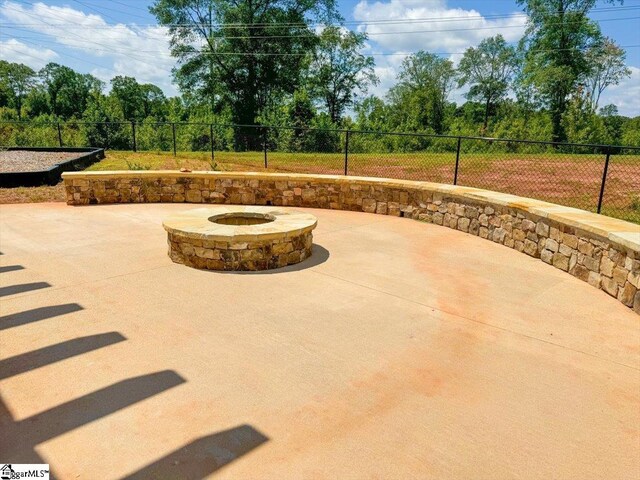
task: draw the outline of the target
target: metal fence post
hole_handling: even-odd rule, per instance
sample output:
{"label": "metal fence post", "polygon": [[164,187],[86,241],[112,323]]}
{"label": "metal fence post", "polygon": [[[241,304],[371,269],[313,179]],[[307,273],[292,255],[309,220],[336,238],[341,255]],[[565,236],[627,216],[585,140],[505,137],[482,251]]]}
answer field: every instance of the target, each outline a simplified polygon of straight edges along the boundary
{"label": "metal fence post", "polygon": [[268,155],[267,150],[268,152],[267,141],[267,135],[268,129],[265,127],[263,131],[263,139],[264,159],[264,168],[267,169],[268,167]]}
{"label": "metal fence post", "polygon": [[133,151],[137,153],[136,135],[135,121],[132,121],[131,123],[132,131],[133,147]]}
{"label": "metal fence post", "polygon": [[350,130],[346,130],[345,140],[345,144],[344,171],[344,175],[347,176],[348,174],[348,158],[349,146]]}
{"label": "metal fence post", "polygon": [[209,137],[211,140],[211,161],[214,162],[216,158],[215,159],[215,155],[213,145],[213,123],[209,125]]}
{"label": "metal fence post", "polygon": [[604,194],[608,168],[610,159],[610,149],[607,149],[604,168],[603,170],[603,174],[599,197],[597,208],[597,213],[600,214],[603,201]]}
{"label": "metal fence post", "polygon": [[63,142],[62,138],[61,127],[59,122],[57,122],[57,130],[58,134],[59,146],[61,149],[63,146]]}
{"label": "metal fence post", "polygon": [[459,160],[460,156],[461,144],[462,137],[459,136],[458,139],[457,143],[456,158],[454,176],[453,185],[457,185],[458,172],[459,166]]}
{"label": "metal fence post", "polygon": [[173,153],[175,157],[177,155],[176,138],[176,127],[175,123],[176,122],[172,123],[172,128],[173,146]]}

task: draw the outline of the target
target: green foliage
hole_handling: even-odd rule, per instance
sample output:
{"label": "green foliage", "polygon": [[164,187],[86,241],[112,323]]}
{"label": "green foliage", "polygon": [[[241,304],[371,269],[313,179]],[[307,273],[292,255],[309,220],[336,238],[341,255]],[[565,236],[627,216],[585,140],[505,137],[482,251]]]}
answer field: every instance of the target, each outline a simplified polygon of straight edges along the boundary
{"label": "green foliage", "polygon": [[35,72],[29,67],[23,64],[6,62],[0,59],[0,106],[6,106],[13,107],[17,113],[18,119],[22,118],[22,108],[23,102],[30,89],[35,85]]}
{"label": "green foliage", "polygon": [[[552,121],[552,135],[554,141],[565,141],[566,136],[563,126],[563,120],[569,96],[575,92],[579,79],[593,70],[584,52],[597,46],[602,40],[599,25],[588,17],[589,12],[594,6],[597,0],[517,0],[529,17],[529,24],[521,46],[526,49],[523,77],[524,82],[535,86],[539,94],[549,109]],[[610,3],[616,3],[621,0],[604,0]]]}
{"label": "green foliage", "polygon": [[127,166],[129,170],[150,170],[152,166],[143,164],[133,161],[126,161]]}
{"label": "green foliage", "polygon": [[439,134],[446,132],[446,120],[447,98],[456,81],[456,72],[451,61],[424,51],[420,51],[404,59],[398,77],[399,83],[389,91],[388,100],[391,105],[390,120],[396,130],[405,131],[429,131]]}
{"label": "green foliage", "polygon": [[569,102],[568,107],[562,119],[562,125],[566,133],[568,141],[572,143],[595,144],[607,144],[612,142],[608,136],[604,121],[594,113],[588,99],[580,88],[571,98]]}
{"label": "green foliage", "polygon": [[366,41],[366,34],[345,31],[339,27],[330,26],[323,29],[319,37],[319,42],[308,70],[310,88],[315,98],[319,99],[326,109],[333,123],[339,124],[345,110],[353,105],[358,91],[366,94],[368,86],[378,84],[378,79],[374,72],[375,63],[372,57],[363,56],[360,52]]}
{"label": "green foliage", "polygon": [[[346,135],[336,129],[496,137],[547,141],[552,140],[640,145],[640,120],[621,117],[612,105],[597,111],[600,95],[608,86],[617,84],[629,74],[623,50],[603,36],[588,15],[596,0],[518,0],[529,17],[528,33],[516,51],[499,34],[466,51],[456,70],[450,60],[423,50],[407,57],[402,63],[396,82],[385,98],[363,96],[376,81],[373,59],[361,53],[367,37],[343,28],[333,0],[155,0],[151,11],[170,32],[172,53],[178,62],[173,75],[182,95],[167,99],[160,88],[128,76],[113,77],[108,95],[99,79],[51,62],[37,73],[22,64],[0,61],[0,121],[29,120],[32,124],[0,124],[0,144],[44,146],[59,144],[58,121],[63,145],[88,145],[119,149],[133,149],[133,120],[138,150],[173,151],[173,122],[177,151],[214,151],[261,152],[265,146],[272,152],[343,152]],[[351,133],[349,149],[354,152],[454,152],[456,141],[431,137]],[[467,151],[539,152],[548,147],[518,143],[469,141],[462,147]],[[465,102],[457,106],[448,97],[455,84],[467,88]],[[263,129],[259,125],[271,125],[282,128]]]}
{"label": "green foliage", "polygon": [[507,44],[501,34],[482,41],[477,48],[468,48],[460,62],[458,69],[460,73],[458,84],[462,86],[466,84],[472,85],[465,97],[470,100],[478,100],[484,103],[484,114],[483,129],[487,128],[490,113],[497,103],[507,95],[516,66],[517,61],[515,49]]}
{"label": "green foliage", "polygon": [[639,116],[627,121],[623,126],[621,140],[620,144],[630,146],[635,146],[640,147],[640,116]]}
{"label": "green foliage", "polygon": [[140,121],[153,117],[159,120],[164,120],[166,112],[165,105],[167,101],[161,89],[155,85],[149,84],[139,84],[134,77],[122,76],[116,76],[111,81],[112,90],[111,88],[110,96],[115,98],[120,105],[125,120],[133,121],[135,120]]}
{"label": "green foliage", "polygon": [[[293,93],[298,87],[302,69],[307,61],[305,55],[312,51],[318,40],[309,24],[325,15],[337,18],[334,0],[275,0],[267,2],[220,0],[211,1],[197,0],[156,0],[150,10],[162,25],[167,25],[171,38],[172,52],[179,62],[175,70],[175,78],[182,91],[207,99],[212,112],[219,111],[223,104],[230,104],[233,122],[239,124],[254,124],[258,116],[265,108],[269,99]],[[202,48],[195,47],[194,43],[202,43]],[[239,129],[238,134],[243,137],[244,133]]]}
{"label": "green foliage", "polygon": [[89,74],[80,74],[68,67],[49,62],[39,73],[42,83],[47,94],[48,106],[48,112],[58,117],[66,118],[81,117],[87,106],[90,97],[93,93],[102,91],[103,85],[101,81]]}
{"label": "green foliage", "polygon": [[586,86],[591,108],[596,111],[598,106],[601,94],[608,86],[619,84],[622,79],[631,75],[631,70],[625,65],[626,54],[624,50],[615,44],[613,40],[609,38],[604,38],[587,51],[585,56],[589,69],[583,76],[583,82]]}

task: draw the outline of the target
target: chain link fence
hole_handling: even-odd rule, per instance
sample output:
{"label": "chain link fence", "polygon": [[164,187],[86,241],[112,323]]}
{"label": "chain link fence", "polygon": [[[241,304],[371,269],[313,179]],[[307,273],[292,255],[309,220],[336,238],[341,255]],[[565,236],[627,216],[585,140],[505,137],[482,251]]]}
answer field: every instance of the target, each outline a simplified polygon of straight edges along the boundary
{"label": "chain link fence", "polygon": [[62,123],[0,122],[0,145],[30,147],[76,147],[95,146],[118,150],[165,152],[175,155],[179,152],[200,152],[206,155],[214,169],[223,164],[226,170],[248,170],[366,176],[418,180],[478,187],[557,203],[640,223],[640,147],[626,147],[607,145],[587,145],[461,136],[442,136],[416,133],[374,132],[354,130],[327,130],[292,127],[217,124],[178,122],[125,122],[101,123],[69,121]]}

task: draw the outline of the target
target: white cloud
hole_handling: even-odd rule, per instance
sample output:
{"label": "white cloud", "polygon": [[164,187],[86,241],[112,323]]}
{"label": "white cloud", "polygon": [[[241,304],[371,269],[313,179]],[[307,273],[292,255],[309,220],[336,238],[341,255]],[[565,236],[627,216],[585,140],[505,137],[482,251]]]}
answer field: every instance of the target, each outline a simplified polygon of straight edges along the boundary
{"label": "white cloud", "polygon": [[5,41],[0,40],[0,59],[15,63],[22,63],[27,65],[36,70],[38,70],[58,56],[56,52],[50,49],[41,49],[33,48],[13,38]]}
{"label": "white cloud", "polygon": [[[527,17],[521,12],[517,11],[507,15],[485,17],[474,9],[448,8],[446,0],[362,0],[354,7],[353,16],[359,23],[358,30],[369,34],[367,49],[363,52],[369,54],[391,53],[394,55],[376,55],[376,73],[380,79],[380,84],[369,92],[382,98],[394,84],[402,62],[408,52],[423,50],[444,54],[457,66],[462,57],[462,53],[469,47],[477,45],[485,38],[499,34],[503,35],[507,42],[517,42],[523,35],[526,25]],[[616,86],[611,86],[603,94],[599,105],[615,104],[623,115],[634,116],[640,114],[640,68],[631,65],[632,75]],[[459,104],[465,101],[464,94],[469,88],[453,89],[449,99]],[[406,33],[412,31],[420,33]]]}
{"label": "white cloud", "polygon": [[[100,79],[107,80],[116,75],[127,75],[135,77],[142,83],[150,82],[159,86],[168,94],[176,94],[175,88],[171,83],[171,69],[175,63],[169,52],[167,31],[164,27],[154,26],[140,27],[121,24],[109,24],[98,14],[88,14],[67,6],[50,6],[40,2],[29,7],[7,0],[0,7],[0,13],[9,21],[49,37],[58,44],[101,60],[101,64],[109,65],[104,61],[112,61],[111,67],[94,69]],[[64,52],[60,51],[60,55],[64,62]],[[90,64],[99,66],[96,62],[86,61]]]}
{"label": "white cloud", "polygon": [[635,116],[640,115],[640,67],[629,66],[631,72],[631,76],[622,81],[620,84],[608,87],[601,96],[599,106],[602,107],[609,104],[613,104],[617,106],[620,114],[627,116]]}
{"label": "white cloud", "polygon": [[[380,84],[369,92],[379,96],[384,96],[390,87],[394,85],[403,59],[411,52],[422,50],[444,54],[456,65],[460,60],[465,49],[476,45],[486,38],[501,33],[509,43],[519,40],[523,34],[527,18],[520,11],[493,19],[485,18],[478,11],[447,7],[447,0],[394,0],[369,2],[368,0],[362,0],[354,7],[353,16],[360,24],[357,31],[369,33],[369,47],[365,53],[392,53],[392,55],[376,55],[376,73],[380,79]],[[466,90],[454,89],[449,99],[460,103],[464,101],[463,95]]]}
{"label": "white cloud", "polygon": [[[408,51],[427,50],[438,53],[443,52],[454,53],[463,52],[466,48],[476,45],[483,39],[501,33],[508,42],[519,40],[525,30],[526,16],[521,12],[516,12],[503,18],[485,18],[478,11],[458,8],[448,8],[445,0],[396,0],[371,2],[362,0],[355,6],[353,14],[355,19],[362,22],[358,30],[369,33],[371,41],[375,41],[380,47],[393,51],[404,50]],[[368,23],[381,21],[386,23]]]}

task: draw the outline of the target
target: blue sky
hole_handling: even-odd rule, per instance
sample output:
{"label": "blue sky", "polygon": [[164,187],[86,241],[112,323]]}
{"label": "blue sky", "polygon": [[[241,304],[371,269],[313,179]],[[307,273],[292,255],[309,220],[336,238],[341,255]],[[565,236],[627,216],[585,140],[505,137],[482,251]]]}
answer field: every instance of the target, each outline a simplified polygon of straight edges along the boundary
{"label": "blue sky", "polygon": [[[158,84],[169,96],[178,93],[171,81],[171,69],[174,63],[168,52],[165,30],[155,24],[155,19],[146,9],[153,1],[147,0],[0,0],[0,58],[29,65],[36,69],[51,61],[67,65],[79,71],[93,74],[106,82],[115,75],[132,75],[141,81]],[[526,18],[514,0],[339,0],[339,6],[348,28],[369,33],[369,40],[365,52],[374,55],[380,84],[369,92],[383,96],[393,83],[403,58],[409,53],[422,49],[439,53],[457,62],[465,49],[478,43],[485,37],[501,33],[507,40],[515,43],[522,35]],[[640,45],[640,0],[626,0],[621,8],[602,1],[598,3],[591,16],[598,21],[604,34],[611,37],[621,46]],[[640,47],[631,47],[627,49],[627,63],[633,72],[630,78],[605,92],[601,105],[612,103],[617,105],[621,113],[632,116],[640,115]],[[462,102],[464,91],[453,91],[452,100]]]}

